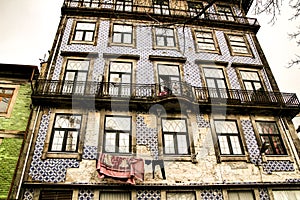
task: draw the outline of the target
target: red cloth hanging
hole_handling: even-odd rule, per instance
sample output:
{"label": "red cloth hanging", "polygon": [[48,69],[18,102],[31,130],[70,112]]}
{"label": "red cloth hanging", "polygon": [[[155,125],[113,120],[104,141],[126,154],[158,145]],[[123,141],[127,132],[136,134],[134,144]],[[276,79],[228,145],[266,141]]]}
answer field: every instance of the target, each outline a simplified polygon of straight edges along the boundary
{"label": "red cloth hanging", "polygon": [[124,181],[131,184],[135,184],[135,178],[142,181],[144,180],[144,163],[143,159],[130,157],[116,156],[108,154],[100,154],[99,157],[97,165],[97,169],[99,178],[110,177],[119,180]]}

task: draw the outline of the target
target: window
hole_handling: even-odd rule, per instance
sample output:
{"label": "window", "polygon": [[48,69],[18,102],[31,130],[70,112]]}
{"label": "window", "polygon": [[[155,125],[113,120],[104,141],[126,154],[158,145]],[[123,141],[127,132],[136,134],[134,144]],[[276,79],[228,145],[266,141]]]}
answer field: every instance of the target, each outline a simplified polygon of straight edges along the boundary
{"label": "window", "polygon": [[186,120],[184,119],[162,119],[162,128],[163,138],[164,154],[173,155],[186,155],[190,153],[189,146],[189,141],[187,131]]}
{"label": "window", "polygon": [[256,121],[256,124],[261,142],[262,144],[265,143],[269,144],[269,146],[265,153],[267,155],[285,155],[287,154],[281,135],[277,126],[276,122],[268,121]]}
{"label": "window", "polygon": [[59,191],[49,190],[42,190],[40,193],[40,195],[39,200],[72,200],[73,191],[71,190],[63,190]]}
{"label": "window", "polygon": [[155,28],[155,37],[156,43],[155,43],[157,47],[176,47],[176,41],[175,36],[174,29],[168,28]]}
{"label": "window", "polygon": [[217,136],[220,153],[222,155],[243,155],[244,153],[241,138],[238,129],[237,122],[234,120],[225,120],[227,121],[221,120],[215,120],[214,123]]}
{"label": "window", "polygon": [[217,42],[213,31],[202,31],[198,30],[196,31],[195,32],[196,39],[197,45],[197,49],[200,51],[214,52],[219,53],[219,50],[217,46]]}
{"label": "window", "polygon": [[239,55],[246,56],[244,55],[252,56],[252,54],[246,38],[246,36],[242,35],[226,34],[227,41],[229,46],[230,46],[230,50],[232,55]]}
{"label": "window", "polygon": [[217,8],[217,12],[220,16],[221,20],[232,21],[234,21],[235,20],[233,12],[231,7],[230,6],[222,5],[218,5],[216,6]]}
{"label": "window", "polygon": [[193,192],[167,192],[167,200],[196,200],[195,195],[195,193]]}
{"label": "window", "polygon": [[228,96],[228,91],[226,81],[223,70],[222,68],[215,68],[207,67],[203,67],[203,70],[210,98],[227,98]]}
{"label": "window", "polygon": [[78,148],[78,142],[80,133],[82,116],[81,115],[63,114],[56,114],[55,116],[54,127],[53,126],[50,142],[49,151],[54,152],[77,152]]}
{"label": "window", "polygon": [[0,87],[0,115],[4,114],[5,116],[8,113],[10,105],[11,105],[11,102],[14,94],[15,88],[10,88]]}
{"label": "window", "polygon": [[116,7],[115,9],[119,11],[124,11],[131,12],[132,10],[132,0],[116,0]]}
{"label": "window", "polygon": [[131,122],[131,117],[119,116],[106,116],[105,119],[105,123],[104,144],[104,152],[111,153],[130,153],[131,151],[131,129],[132,131]]}
{"label": "window", "polygon": [[178,65],[174,65],[158,64],[158,75],[160,87],[159,88],[159,94],[166,94],[180,95],[181,93],[181,81],[180,77],[179,66]]}
{"label": "window", "polygon": [[96,24],[95,22],[83,22],[77,21],[75,25],[74,34],[73,33],[72,43],[80,43],[84,42],[85,43],[89,43],[93,44],[95,40],[95,36]]}
{"label": "window", "polygon": [[115,96],[130,97],[131,95],[131,85],[132,79],[131,75],[132,71],[132,62],[122,62],[112,61],[110,62],[109,71],[109,95],[111,96]]}
{"label": "window", "polygon": [[125,25],[117,24],[113,24],[112,37],[112,43],[117,44],[133,44],[133,26],[131,25]]}
{"label": "window", "polygon": [[100,200],[131,200],[131,194],[128,192],[121,192],[123,193],[119,192],[100,192]]}
{"label": "window", "polygon": [[[194,17],[198,15],[203,9],[204,8],[202,2],[187,2],[188,4],[188,8],[191,16]],[[203,18],[205,17],[205,13],[203,13],[203,14],[199,16],[199,18]]]}
{"label": "window", "polygon": [[280,190],[282,191],[277,190],[273,190],[273,192],[274,200],[300,200],[300,190]]}
{"label": "window", "polygon": [[244,190],[246,191],[240,190],[242,191],[227,191],[228,197],[229,200],[252,200],[256,199],[254,197],[253,191],[248,191]]}
{"label": "window", "polygon": [[170,14],[169,7],[169,0],[153,0],[153,4],[154,14],[168,15]]}
{"label": "window", "polygon": [[90,62],[89,60],[76,60],[68,59],[67,62],[65,73],[64,82],[62,90],[63,95],[64,94],[84,94],[88,73]]}
{"label": "window", "polygon": [[261,91],[263,90],[263,86],[258,73],[257,71],[252,71],[240,70],[240,74],[245,88],[246,90],[255,91]]}
{"label": "window", "polygon": [[83,7],[94,7],[92,8],[96,7],[99,7],[99,1],[97,0],[83,0],[82,3]]}

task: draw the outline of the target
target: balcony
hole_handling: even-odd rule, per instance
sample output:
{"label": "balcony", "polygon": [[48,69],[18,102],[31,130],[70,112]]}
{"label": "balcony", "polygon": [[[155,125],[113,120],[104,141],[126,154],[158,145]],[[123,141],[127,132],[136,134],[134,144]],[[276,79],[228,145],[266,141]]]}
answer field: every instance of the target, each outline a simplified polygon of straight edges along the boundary
{"label": "balcony", "polygon": [[72,11],[79,13],[79,9],[81,14],[85,14],[89,15],[94,14],[98,11],[97,15],[100,16],[102,12],[108,18],[110,13],[113,17],[117,14],[119,16],[123,15],[129,18],[131,17],[134,19],[138,18],[142,20],[143,19],[153,19],[154,16],[158,20],[168,19],[177,23],[185,23],[189,20],[189,23],[193,23],[209,24],[213,22],[222,26],[228,26],[228,22],[232,26],[254,27],[258,30],[260,26],[257,19],[253,18],[236,16],[231,16],[229,17],[221,14],[215,13],[210,13],[206,12],[202,15],[196,20],[191,20],[198,14],[192,11],[189,11],[185,5],[177,6],[174,8],[169,8],[168,6],[160,5],[147,5],[143,2],[135,1],[136,4],[133,4],[132,1],[119,1],[107,0],[103,1],[97,0],[65,0],[64,5],[62,11],[71,15]]}
{"label": "balcony", "polygon": [[279,110],[285,110],[291,114],[297,114],[300,110],[300,103],[296,95],[292,93],[288,93],[261,91],[253,91],[229,89],[222,89],[210,88],[194,87],[184,82],[171,82],[166,85],[154,84],[136,84],[114,83],[107,82],[103,83],[95,82],[80,82],[53,80],[37,80],[32,96],[35,104],[41,104],[41,99],[48,99],[48,103],[60,100],[59,104],[65,101],[72,101],[75,99],[87,99],[89,98],[94,101],[104,101],[108,102],[117,101],[121,102],[125,100],[136,103],[145,104],[149,103],[150,104],[178,100],[187,102],[192,106],[208,107],[215,106],[221,106],[238,110],[238,109],[242,108],[244,110],[257,108],[255,109],[265,112],[263,108]]}

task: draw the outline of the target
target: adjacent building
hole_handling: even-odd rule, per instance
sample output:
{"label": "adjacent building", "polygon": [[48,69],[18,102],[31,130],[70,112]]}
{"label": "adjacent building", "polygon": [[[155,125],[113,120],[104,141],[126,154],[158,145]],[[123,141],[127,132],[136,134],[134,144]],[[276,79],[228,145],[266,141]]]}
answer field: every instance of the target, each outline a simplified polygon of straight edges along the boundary
{"label": "adjacent building", "polygon": [[38,70],[37,66],[27,65],[5,64],[0,64],[0,175],[0,199],[6,199],[13,188],[12,181],[15,177],[15,171],[18,161],[19,155],[23,145],[24,134],[26,135],[28,121],[31,111],[31,104],[32,82],[34,78],[37,78],[38,74]]}
{"label": "adjacent building", "polygon": [[253,1],[216,1],[128,0],[65,0],[62,9],[62,15],[48,61],[43,66],[32,96],[33,109],[24,151],[20,159],[25,164],[19,180],[22,187],[10,197],[16,199],[122,199],[156,200],[177,199],[199,200],[204,199],[300,199],[300,180],[299,167],[300,142],[291,120],[300,112],[299,101],[295,94],[280,92],[255,34],[260,28],[257,19],[245,17]]}

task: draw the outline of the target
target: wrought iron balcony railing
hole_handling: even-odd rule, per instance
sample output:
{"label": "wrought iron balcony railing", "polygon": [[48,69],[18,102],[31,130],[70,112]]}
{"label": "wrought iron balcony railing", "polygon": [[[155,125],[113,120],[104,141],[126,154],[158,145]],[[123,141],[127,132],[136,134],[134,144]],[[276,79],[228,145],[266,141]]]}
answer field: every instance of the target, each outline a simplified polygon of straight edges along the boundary
{"label": "wrought iron balcony railing", "polygon": [[161,98],[169,96],[178,96],[187,98],[191,98],[192,92],[192,88],[189,84],[181,82],[177,82],[173,81],[167,85],[151,84],[140,84],[120,83],[106,82],[102,83],[98,82],[81,82],[53,80],[38,80],[33,94],[36,95],[53,95],[74,96],[95,96],[96,98],[115,97],[137,99]]}
{"label": "wrought iron balcony railing", "polygon": [[286,107],[299,107],[300,103],[295,93],[290,93],[273,92],[265,91],[257,91],[243,90],[229,89],[203,88],[195,87],[194,89],[195,93],[195,97],[198,102],[205,102],[209,101],[212,103],[226,100],[227,104],[255,105],[285,106]]}
{"label": "wrought iron balcony railing", "polygon": [[188,100],[199,104],[204,103],[208,104],[221,103],[236,105],[266,106],[299,107],[300,103],[295,93],[286,93],[262,91],[237,90],[233,89],[222,89],[210,88],[194,87],[184,82],[177,82],[173,81],[163,85],[159,84],[140,84],[118,83],[104,82],[106,83],[94,82],[81,82],[54,80],[37,80],[33,94],[35,96],[66,96],[71,98],[78,96],[92,96],[99,99],[104,98],[129,98],[133,100],[158,100],[166,98],[184,98]]}
{"label": "wrought iron balcony railing", "polygon": [[[192,18],[198,14],[194,11],[191,11],[187,9],[169,8],[168,6],[160,5],[146,5],[142,2],[137,2],[137,4],[133,4],[132,1],[123,1],[103,0],[105,1],[99,0],[65,0],[64,6],[68,8],[79,8],[105,10],[117,12],[131,12],[135,14],[139,13],[141,14],[145,14],[149,15],[150,14],[168,16],[181,16]],[[259,26],[257,19],[253,18],[237,16],[230,16],[222,14],[205,12],[204,14],[199,17],[199,19],[203,20],[218,21],[229,22],[237,24],[250,25]]]}

